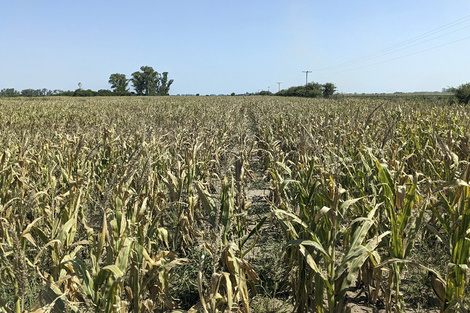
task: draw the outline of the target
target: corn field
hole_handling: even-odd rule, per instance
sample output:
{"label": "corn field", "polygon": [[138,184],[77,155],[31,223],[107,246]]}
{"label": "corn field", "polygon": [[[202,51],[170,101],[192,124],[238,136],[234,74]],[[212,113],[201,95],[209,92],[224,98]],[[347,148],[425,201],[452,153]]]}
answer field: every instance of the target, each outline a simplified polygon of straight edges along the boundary
{"label": "corn field", "polygon": [[466,312],[469,308],[468,267],[470,252],[470,108],[435,98],[378,98],[310,99],[252,96],[248,97],[115,97],[78,99],[62,97],[0,99],[0,312],[205,312],[348,312],[356,305],[386,312],[425,311]]}

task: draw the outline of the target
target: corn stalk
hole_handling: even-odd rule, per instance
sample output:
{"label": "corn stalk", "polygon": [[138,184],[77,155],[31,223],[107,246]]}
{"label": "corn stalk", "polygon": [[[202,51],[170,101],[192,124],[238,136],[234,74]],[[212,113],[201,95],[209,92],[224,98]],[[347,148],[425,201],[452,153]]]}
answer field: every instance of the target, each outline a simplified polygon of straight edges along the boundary
{"label": "corn stalk", "polygon": [[[401,170],[396,171],[393,176],[387,166],[376,161],[376,165],[378,170],[378,176],[382,189],[382,193],[381,198],[383,202],[386,215],[390,224],[391,237],[389,243],[389,251],[391,258],[403,260],[406,260],[410,254],[412,248],[418,231],[423,219],[424,209],[420,204],[420,197],[417,190],[418,178],[418,173],[411,177],[402,174]],[[402,293],[400,291],[400,276],[404,268],[405,263],[395,262],[391,264],[391,271],[388,278],[388,287],[386,297],[386,312],[392,312],[392,290],[394,290],[397,301],[395,310],[401,312],[405,311],[405,305]]]}
{"label": "corn stalk", "polygon": [[243,257],[253,248],[256,241],[246,249],[244,247],[266,221],[265,217],[248,233],[240,238],[241,230],[244,223],[243,218],[246,213],[243,208],[235,207],[235,199],[234,182],[229,182],[226,177],[222,182],[222,189],[220,197],[220,207],[200,182],[196,184],[201,204],[206,215],[210,226],[204,239],[205,250],[213,257],[213,269],[208,290],[204,292],[203,288],[201,266],[199,270],[199,280],[198,287],[201,298],[200,304],[192,308],[203,306],[204,312],[223,312],[227,309],[245,313],[250,313],[248,283],[259,279],[251,266]]}
{"label": "corn stalk", "polygon": [[[299,170],[300,180],[290,182],[280,194],[288,195],[287,201],[283,202],[280,207],[273,204],[273,212],[283,227],[287,241],[286,245],[289,256],[289,265],[294,276],[292,281],[294,290],[295,312],[303,312],[314,309],[318,312],[343,312],[345,308],[345,294],[352,282],[356,278],[361,267],[368,258],[373,256],[373,252],[381,241],[390,232],[385,232],[372,238],[368,238],[369,229],[375,222],[375,216],[378,206],[371,209],[366,217],[358,217],[349,223],[346,219],[349,209],[362,199],[358,198],[342,200],[341,196],[346,192],[334,183],[332,176],[322,175],[318,179],[315,175],[315,164],[312,160],[307,171]],[[340,241],[349,243],[342,255],[337,255],[337,247]],[[294,204],[299,203],[298,212]],[[326,296],[327,302],[326,306],[323,300]],[[314,295],[312,303],[310,294]]]}
{"label": "corn stalk", "polygon": [[450,262],[447,266],[447,275],[445,287],[445,298],[442,302],[441,312],[462,311],[465,298],[465,289],[467,285],[467,275],[470,252],[470,182],[470,165],[466,170],[460,179],[457,179],[443,186],[441,191],[438,192],[439,200],[432,208],[432,212],[444,229],[446,237],[441,236],[447,244],[451,254]]}

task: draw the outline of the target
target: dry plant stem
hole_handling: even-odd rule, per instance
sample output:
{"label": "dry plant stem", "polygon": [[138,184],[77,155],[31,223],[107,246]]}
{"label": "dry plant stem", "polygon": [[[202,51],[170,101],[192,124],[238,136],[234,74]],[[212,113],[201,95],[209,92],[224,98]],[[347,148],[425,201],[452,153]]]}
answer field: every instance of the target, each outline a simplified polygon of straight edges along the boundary
{"label": "dry plant stem", "polygon": [[12,281],[14,289],[14,312],[19,313],[23,312],[24,308],[24,297],[26,292],[27,278],[27,273],[26,262],[24,252],[22,248],[15,229],[11,225],[6,223],[2,221],[3,226],[5,227],[8,232],[11,239],[12,248],[14,253],[12,266],[14,277]]}
{"label": "dry plant stem", "polygon": [[[276,97],[200,97],[2,98],[0,114],[0,294],[1,310],[9,312],[33,311],[164,312],[192,306],[193,310],[249,312],[254,281],[265,287],[267,277],[257,277],[253,263],[260,267],[259,274],[269,270],[259,264],[258,246],[281,241],[285,258],[277,262],[290,273],[290,282],[276,297],[292,298],[295,312],[343,312],[349,303],[345,296],[354,281],[364,284],[373,303],[385,302],[388,310],[403,311],[412,294],[401,295],[405,289],[416,288],[416,281],[399,279],[408,275],[417,235],[430,252],[446,249],[449,261],[446,270],[431,270],[427,259],[418,267],[431,273],[428,280],[433,286],[418,286],[422,294],[434,291],[446,311],[468,310],[467,279],[465,269],[468,265],[468,156],[470,152],[470,115],[467,107],[458,104],[450,105],[446,98],[405,95],[391,98],[349,96],[337,99],[307,99]],[[250,207],[249,189],[254,176],[271,193],[262,201],[269,201],[271,215]],[[201,246],[206,247],[205,267],[196,261]],[[38,279],[24,284],[24,279],[33,269]],[[174,270],[188,264],[183,276]]]}

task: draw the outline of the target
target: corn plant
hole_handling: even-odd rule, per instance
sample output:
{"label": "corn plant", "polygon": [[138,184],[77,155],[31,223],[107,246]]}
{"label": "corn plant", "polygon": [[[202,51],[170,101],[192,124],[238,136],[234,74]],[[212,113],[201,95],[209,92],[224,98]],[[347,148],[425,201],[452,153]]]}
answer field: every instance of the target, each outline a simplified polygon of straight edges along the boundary
{"label": "corn plant", "polygon": [[[381,200],[383,200],[385,213],[390,224],[391,237],[389,243],[389,250],[391,258],[406,260],[409,256],[424,215],[424,208],[419,205],[420,197],[417,191],[418,177],[418,173],[411,177],[402,173],[400,168],[393,175],[385,164],[381,164],[377,161],[376,163],[382,194]],[[400,276],[403,270],[403,264],[397,263],[392,263],[388,279],[388,286],[386,300],[386,310],[391,313],[392,297],[392,290],[395,290],[395,298],[397,299],[396,310],[404,313],[405,307],[403,297],[400,291]]]}
{"label": "corn plant", "polygon": [[[9,282],[14,286],[14,297],[13,301],[14,305],[12,312],[19,313],[24,310],[24,299],[26,290],[27,276],[26,260],[24,250],[21,245],[17,230],[12,227],[7,220],[2,219],[0,223],[0,233],[5,240],[0,247],[1,256],[0,259],[2,281]],[[5,306],[4,300],[2,300],[2,306]]]}
{"label": "corn plant", "polygon": [[236,308],[238,312],[248,313],[250,309],[248,283],[258,278],[251,266],[243,257],[255,246],[253,242],[245,250],[245,246],[251,238],[255,235],[266,220],[265,216],[253,229],[242,236],[242,227],[244,223],[242,219],[246,213],[245,208],[235,206],[234,180],[230,183],[227,178],[223,178],[220,199],[220,207],[200,182],[196,185],[201,203],[208,217],[210,230],[204,239],[204,245],[213,259],[213,269],[208,292],[203,293],[202,273],[199,269],[199,282],[198,286],[201,297],[201,305],[205,312],[222,312],[226,309],[231,310]]}
{"label": "corn plant", "polygon": [[[315,176],[315,162],[311,161],[306,171],[300,168],[299,180],[291,182],[286,193],[289,197],[286,202],[287,206],[279,208],[273,205],[275,215],[280,222],[285,231],[289,256],[289,265],[294,274],[293,281],[295,309],[298,313],[313,309],[319,312],[342,312],[345,308],[345,294],[366,260],[373,255],[372,253],[380,242],[389,232],[385,232],[373,238],[367,237],[370,228],[375,222],[375,215],[378,206],[373,207],[367,216],[359,217],[347,224],[348,209],[362,199],[343,199],[345,191],[336,185],[332,177],[327,175]],[[349,243],[344,248],[344,254],[338,258],[336,248],[340,241]],[[327,306],[323,301],[325,296],[327,300]],[[314,298],[309,298],[312,293]],[[298,207],[293,206],[298,203]]]}
{"label": "corn plant", "polygon": [[445,298],[442,302],[441,312],[462,311],[465,297],[464,294],[467,284],[467,270],[470,253],[470,243],[468,235],[470,228],[470,167],[468,166],[462,177],[444,185],[438,193],[439,201],[432,208],[432,212],[444,229],[446,236],[438,233],[441,238],[446,244],[450,252],[450,262],[447,266],[447,275],[445,287]]}

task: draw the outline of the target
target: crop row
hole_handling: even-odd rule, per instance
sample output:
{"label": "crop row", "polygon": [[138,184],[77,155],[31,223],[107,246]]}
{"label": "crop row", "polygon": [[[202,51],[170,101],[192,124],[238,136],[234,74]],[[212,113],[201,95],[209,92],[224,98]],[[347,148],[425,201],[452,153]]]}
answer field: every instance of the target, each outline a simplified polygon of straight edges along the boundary
{"label": "crop row", "polygon": [[[415,273],[423,283],[420,288],[444,311],[464,309],[467,304],[467,268],[470,250],[470,169],[468,164],[470,117],[467,107],[425,100],[338,99],[290,99],[267,97],[151,97],[74,99],[57,97],[36,99],[14,98],[0,102],[0,302],[0,312],[86,312],[163,312],[180,309],[192,312],[255,311],[256,299],[269,294],[291,304],[294,312],[343,312],[351,305],[350,294],[355,289],[364,290],[369,305],[382,306],[389,312],[405,310],[412,300],[403,293],[410,286],[406,278]],[[263,263],[279,264],[282,275],[274,279]],[[250,194],[256,189],[270,190],[258,205]],[[264,253],[273,243],[283,247],[275,257]],[[431,252],[433,260],[420,259],[420,249]]]}

